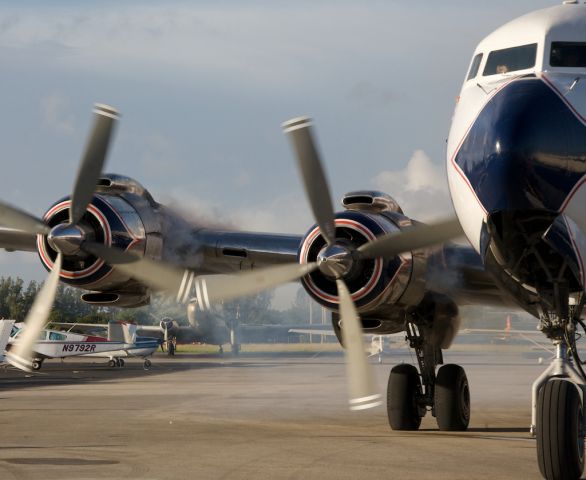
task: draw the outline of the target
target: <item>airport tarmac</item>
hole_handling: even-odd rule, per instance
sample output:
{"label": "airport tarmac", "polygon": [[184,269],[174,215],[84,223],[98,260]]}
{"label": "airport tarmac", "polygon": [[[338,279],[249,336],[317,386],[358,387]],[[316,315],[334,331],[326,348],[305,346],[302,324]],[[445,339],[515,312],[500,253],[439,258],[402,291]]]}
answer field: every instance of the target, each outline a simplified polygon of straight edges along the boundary
{"label": "airport tarmac", "polygon": [[[99,358],[87,361],[47,361],[41,372],[30,377],[9,368],[0,369],[0,479],[205,479],[474,479],[479,478],[502,479],[540,478],[536,460],[535,441],[529,436],[531,383],[545,367],[536,362],[541,353],[501,345],[447,352],[445,362],[462,364],[468,373],[472,397],[471,431],[460,433],[438,432],[434,417],[427,415],[419,432],[392,432],[388,426],[385,406],[362,412],[350,412],[347,407],[343,357],[337,354],[244,355],[239,358],[185,355],[174,357],[154,356],[152,369],[144,372],[141,360],[128,360],[124,369],[108,369]],[[386,356],[382,365],[372,362],[382,393],[385,389],[389,370],[394,363],[411,360],[404,350],[400,355]]]}

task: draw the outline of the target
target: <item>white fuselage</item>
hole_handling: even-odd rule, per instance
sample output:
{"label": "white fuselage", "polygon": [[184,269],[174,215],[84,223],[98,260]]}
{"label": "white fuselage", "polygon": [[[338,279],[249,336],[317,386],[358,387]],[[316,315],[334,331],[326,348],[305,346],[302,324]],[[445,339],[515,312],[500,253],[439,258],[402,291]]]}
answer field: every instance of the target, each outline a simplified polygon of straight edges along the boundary
{"label": "white fuselage", "polygon": [[467,238],[476,250],[484,257],[490,225],[489,217],[507,212],[541,211],[561,218],[568,232],[580,266],[582,283],[585,284],[582,258],[586,258],[586,237],[578,233],[586,231],[586,176],[586,59],[572,56],[586,47],[586,4],[565,4],[531,13],[506,24],[481,41],[475,51],[455,108],[447,145],[447,170],[450,191],[455,209]]}

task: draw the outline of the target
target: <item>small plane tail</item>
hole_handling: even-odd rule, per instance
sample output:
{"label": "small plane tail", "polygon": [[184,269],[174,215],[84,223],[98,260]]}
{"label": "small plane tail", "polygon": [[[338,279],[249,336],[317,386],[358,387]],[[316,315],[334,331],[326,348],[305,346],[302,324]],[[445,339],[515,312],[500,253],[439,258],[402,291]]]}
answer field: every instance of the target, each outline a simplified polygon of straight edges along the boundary
{"label": "small plane tail", "polygon": [[124,337],[126,343],[130,343],[132,344],[136,342],[136,336],[137,326],[134,324],[122,324]]}
{"label": "small plane tail", "polygon": [[108,325],[108,340],[130,344],[136,342],[136,334],[137,326],[133,324],[111,322]]}
{"label": "small plane tail", "polygon": [[9,340],[11,331],[14,324],[15,320],[2,319],[0,322],[0,361],[4,361],[4,353]]}

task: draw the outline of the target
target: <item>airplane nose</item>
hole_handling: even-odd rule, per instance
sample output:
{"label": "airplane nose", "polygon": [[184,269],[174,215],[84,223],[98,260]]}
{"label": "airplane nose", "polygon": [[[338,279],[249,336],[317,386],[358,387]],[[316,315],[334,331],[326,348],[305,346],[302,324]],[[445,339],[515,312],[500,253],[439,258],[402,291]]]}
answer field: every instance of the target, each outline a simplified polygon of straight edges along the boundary
{"label": "airplane nose", "polygon": [[455,163],[467,177],[479,200],[488,214],[499,211],[540,210],[555,212],[562,210],[572,192],[586,171],[586,127],[581,118],[560,92],[555,90],[540,77],[532,76],[513,80],[490,98],[471,127],[454,159]]}

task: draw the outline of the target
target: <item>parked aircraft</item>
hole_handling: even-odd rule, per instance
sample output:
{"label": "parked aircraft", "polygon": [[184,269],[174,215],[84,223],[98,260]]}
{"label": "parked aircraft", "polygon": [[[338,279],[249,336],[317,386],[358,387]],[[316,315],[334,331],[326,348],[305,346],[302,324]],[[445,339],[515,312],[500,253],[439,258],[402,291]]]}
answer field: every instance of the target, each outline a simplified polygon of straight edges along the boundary
{"label": "parked aircraft", "polygon": [[12,329],[15,322],[14,320],[6,319],[1,319],[0,322],[0,363],[4,362],[5,358],[4,353],[9,340]]}
{"label": "parked aircraft", "polygon": [[[124,367],[124,357],[139,357],[144,359],[144,369],[149,369],[151,365],[150,357],[161,344],[160,339],[136,336],[136,326],[129,324],[107,324],[107,337],[95,335],[84,335],[67,331],[45,329],[41,331],[34,345],[31,366],[32,370],[40,370],[45,359],[50,358],[65,358],[82,356],[108,358],[110,367]],[[28,330],[25,323],[17,323],[12,328],[8,342],[8,351],[18,348],[21,336]]]}
{"label": "parked aircraft", "polygon": [[[449,186],[457,217],[425,226],[407,216],[391,196],[375,191],[352,191],[342,198],[343,211],[334,214],[329,188],[315,142],[311,120],[302,117],[283,124],[291,141],[316,223],[303,235],[282,235],[212,230],[191,223],[156,202],[144,187],[129,177],[101,173],[117,113],[111,107],[97,106],[95,123],[71,195],[56,202],[41,219],[5,204],[0,209],[0,222],[11,229],[1,233],[0,244],[8,249],[35,250],[50,273],[27,320],[29,336],[8,357],[23,368],[30,364],[34,341],[46,322],[59,279],[87,291],[81,298],[92,304],[132,307],[148,303],[150,289],[164,291],[179,301],[205,309],[219,300],[245,295],[298,278],[316,301],[334,312],[333,328],[341,334],[346,353],[351,409],[363,409],[378,405],[381,399],[363,351],[362,332],[384,334],[405,331],[419,365],[398,365],[390,372],[387,410],[391,428],[416,430],[427,411],[435,415],[440,430],[466,430],[470,419],[469,387],[464,369],[454,364],[443,365],[443,350],[448,348],[458,328],[458,305],[474,303],[518,305],[537,318],[542,332],[556,347],[557,359],[533,386],[531,431],[536,435],[540,470],[545,478],[579,478],[584,467],[584,374],[576,345],[585,300],[586,272],[583,259],[586,254],[586,80],[586,6],[570,0],[558,6],[530,13],[499,28],[477,45],[456,105],[447,145],[447,163]],[[460,224],[471,246],[454,245],[447,241],[461,233]],[[253,271],[228,276],[241,268]]]}
{"label": "parked aircraft", "polygon": [[[365,335],[367,342],[365,346],[365,350],[369,358],[376,356],[379,364],[382,364],[383,359],[382,358],[384,353],[391,354],[393,349],[397,349],[405,346],[406,344],[405,334],[393,334],[389,335]],[[288,332],[293,333],[309,335],[320,335],[338,338],[338,341],[342,341],[332,329],[323,329],[319,330],[314,328],[291,328]]]}

